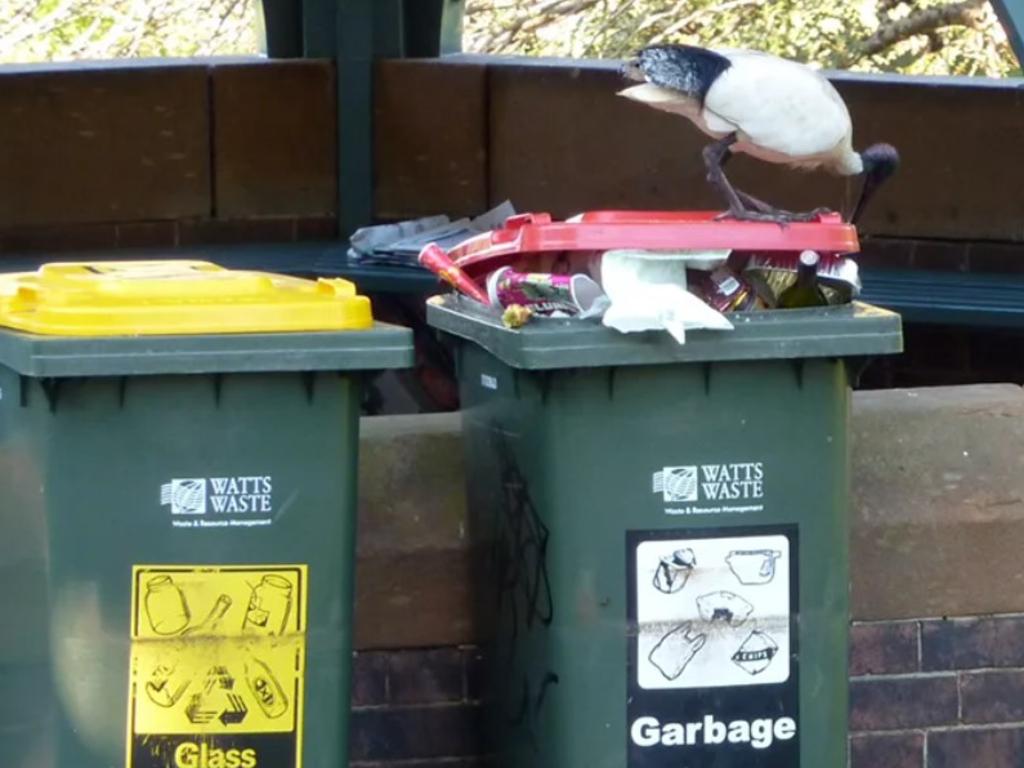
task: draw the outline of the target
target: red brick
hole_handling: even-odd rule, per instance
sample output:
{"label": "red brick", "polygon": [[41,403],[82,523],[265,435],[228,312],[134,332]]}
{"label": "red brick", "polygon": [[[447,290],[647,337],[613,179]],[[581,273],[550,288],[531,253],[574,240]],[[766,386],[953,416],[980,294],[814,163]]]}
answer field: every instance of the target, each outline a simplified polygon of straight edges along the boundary
{"label": "red brick", "polygon": [[376,706],[386,704],[388,699],[387,691],[388,679],[389,653],[368,651],[354,654],[352,669],[352,703],[354,707]]}
{"label": "red brick", "polygon": [[922,622],[922,668],[928,671],[961,670],[989,667],[1024,667],[1024,617],[995,617],[991,618],[940,620]]}
{"label": "red brick", "polygon": [[4,74],[0,97],[0,228],[70,223],[132,221],[205,215],[210,210],[208,92],[206,66],[134,66],[124,63],[116,67],[80,67]]}
{"label": "red brick", "polygon": [[157,221],[153,222],[130,222],[117,224],[117,247],[124,248],[171,247],[176,244],[177,234],[177,226],[175,222],[169,221]]}
{"label": "red brick", "polygon": [[851,648],[850,671],[851,676],[911,673],[919,670],[918,649],[918,626],[916,622],[856,624],[851,628]]}
{"label": "red brick", "polygon": [[474,705],[460,704],[451,706],[409,707],[397,709],[367,709],[353,711],[351,722],[350,757],[352,761],[385,761],[403,759],[418,759],[472,757],[480,753],[479,731],[480,719],[479,708]]}
{"label": "red brick", "polygon": [[928,755],[928,768],[1020,768],[1024,763],[1024,727],[1003,729],[959,729],[929,733],[927,745]]}
{"label": "red brick", "polygon": [[1024,721],[1024,670],[1006,670],[962,674],[960,679],[962,708],[962,718],[965,723],[977,724]]}
{"label": "red brick", "polygon": [[411,650],[392,653],[390,657],[389,680],[390,699],[393,704],[424,704],[450,702],[462,700],[464,693],[464,666],[462,652],[455,647],[427,650]]}
{"label": "red brick", "polygon": [[924,734],[919,732],[855,735],[850,739],[850,768],[924,768]]}
{"label": "red brick", "polygon": [[934,677],[907,677],[853,680],[851,684],[851,706],[850,723],[852,731],[879,731],[902,730],[957,723],[958,711],[957,679],[954,675]]}
{"label": "red brick", "polygon": [[212,70],[214,144],[215,214],[222,218],[273,215],[318,215],[335,213],[337,192],[336,101],[333,69],[329,61],[273,61],[241,65],[219,65]]}

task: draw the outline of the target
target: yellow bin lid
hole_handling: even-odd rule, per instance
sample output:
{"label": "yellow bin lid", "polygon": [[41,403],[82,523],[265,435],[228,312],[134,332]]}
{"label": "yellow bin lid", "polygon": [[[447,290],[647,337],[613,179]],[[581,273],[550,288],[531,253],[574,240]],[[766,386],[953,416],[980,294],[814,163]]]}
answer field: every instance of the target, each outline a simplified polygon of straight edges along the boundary
{"label": "yellow bin lid", "polygon": [[36,272],[0,275],[0,326],[38,334],[72,336],[162,335],[360,330],[373,327],[370,299],[356,294],[355,284],[343,279],[308,280],[262,272],[228,270],[210,262],[169,260],[46,264]]}

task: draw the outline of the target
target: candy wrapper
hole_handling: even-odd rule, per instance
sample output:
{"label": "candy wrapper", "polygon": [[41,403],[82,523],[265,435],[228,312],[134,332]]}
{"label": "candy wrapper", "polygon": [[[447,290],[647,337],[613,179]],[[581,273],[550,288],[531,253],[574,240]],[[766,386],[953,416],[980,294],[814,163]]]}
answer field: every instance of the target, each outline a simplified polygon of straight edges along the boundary
{"label": "candy wrapper", "polygon": [[506,266],[492,273],[487,279],[487,295],[492,306],[504,308],[514,306],[528,307],[535,314],[562,314],[572,316],[586,316],[604,297],[604,293],[596,282],[585,274],[562,275],[554,274],[517,272]]}
{"label": "candy wrapper", "polygon": [[[780,294],[795,283],[800,253],[756,254],[751,256],[742,275],[754,288],[760,296],[769,306],[774,307]],[[855,261],[845,256],[832,254],[821,254],[818,269],[818,282],[829,304],[835,305],[848,303],[860,294],[861,286],[858,267]]]}
{"label": "candy wrapper", "polygon": [[421,265],[438,275],[441,279],[448,283],[462,293],[467,295],[486,305],[489,301],[487,294],[453,262],[446,252],[437,245],[432,243],[424,247],[419,255],[418,260]]}

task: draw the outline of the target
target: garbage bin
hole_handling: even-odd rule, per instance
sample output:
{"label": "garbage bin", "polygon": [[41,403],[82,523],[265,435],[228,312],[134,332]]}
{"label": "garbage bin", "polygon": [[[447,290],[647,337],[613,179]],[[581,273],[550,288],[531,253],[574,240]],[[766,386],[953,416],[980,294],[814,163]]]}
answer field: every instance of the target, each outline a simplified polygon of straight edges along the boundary
{"label": "garbage bin", "polygon": [[373,323],[369,301],[344,280],[309,281],[251,272],[231,272],[203,262],[48,264],[36,273],[0,276],[0,417],[1,571],[4,594],[0,649],[0,762],[7,768],[299,768],[336,768],[346,764],[360,383],[362,372],[409,366],[412,354],[408,330]]}
{"label": "garbage bin", "polygon": [[[463,296],[432,298],[427,321],[454,342],[461,396],[472,538],[484,553],[476,576],[488,667],[484,692],[490,745],[504,768],[842,768],[847,758],[848,533],[848,411],[851,374],[867,356],[899,352],[902,342],[898,315],[865,305],[732,314],[735,330],[689,332],[683,346],[664,333],[621,334],[596,322],[547,319],[510,331],[495,312]],[[508,253],[512,235],[494,235],[495,250],[473,245],[476,254]],[[562,223],[563,243],[586,238]],[[538,242],[536,231],[521,234],[521,242]]]}

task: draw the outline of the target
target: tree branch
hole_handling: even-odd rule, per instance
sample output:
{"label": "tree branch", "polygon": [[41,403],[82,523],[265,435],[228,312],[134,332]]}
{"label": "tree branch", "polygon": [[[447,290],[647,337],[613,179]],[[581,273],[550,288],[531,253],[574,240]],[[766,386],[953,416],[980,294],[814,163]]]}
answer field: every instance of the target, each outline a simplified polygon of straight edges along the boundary
{"label": "tree branch", "polygon": [[499,20],[494,14],[493,0],[491,2],[469,3],[465,12],[467,19],[477,15],[484,18],[490,18],[487,31],[476,41],[481,50],[491,53],[501,53],[513,47],[522,35],[533,33],[542,28],[563,18],[582,13],[599,4],[602,0],[544,0],[538,4],[523,3],[501,9],[511,14],[511,18]]}
{"label": "tree branch", "polygon": [[984,20],[984,7],[986,0],[965,0],[952,4],[922,9],[913,12],[906,17],[883,24],[871,37],[858,44],[857,53],[861,56],[869,56],[877,54],[898,43],[918,35],[927,34],[944,27],[955,26],[977,27]]}

